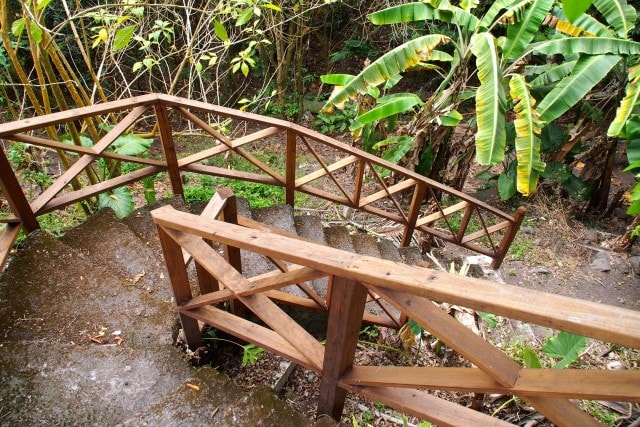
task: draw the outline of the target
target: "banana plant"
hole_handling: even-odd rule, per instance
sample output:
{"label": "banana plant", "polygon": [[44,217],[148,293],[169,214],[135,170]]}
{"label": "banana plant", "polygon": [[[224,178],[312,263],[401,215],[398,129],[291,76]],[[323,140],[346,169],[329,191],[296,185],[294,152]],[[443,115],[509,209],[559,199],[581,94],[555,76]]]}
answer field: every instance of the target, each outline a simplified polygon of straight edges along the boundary
{"label": "banana plant", "polygon": [[[384,9],[369,16],[369,20],[376,25],[407,23],[425,21],[447,26],[456,35],[428,34],[406,42],[374,61],[357,75],[342,77],[345,84],[335,90],[327,102],[327,108],[343,106],[347,101],[368,96],[378,86],[390,80],[398,80],[403,72],[420,67],[438,67],[442,72],[441,84],[427,100],[411,105],[403,112],[408,112],[420,105],[407,129],[414,142],[411,164],[433,176],[447,175],[438,169],[435,175],[431,169],[440,167],[435,162],[435,145],[442,142],[428,138],[443,122],[466,98],[475,97],[475,160],[481,165],[490,166],[502,162],[511,163],[515,160],[517,173],[513,175],[518,192],[526,196],[535,190],[540,174],[546,169],[540,151],[540,130],[560,117],[580,101],[616,67],[640,53],[640,44],[626,38],[635,20],[635,10],[623,0],[594,0],[593,4],[603,22],[584,12],[591,2],[572,4],[566,10],[555,0],[498,0],[482,13],[477,2],[462,2],[458,6],[447,0],[425,0]],[[620,131],[639,97],[638,74],[631,74],[628,95],[623,100],[610,134]],[[514,159],[504,159],[508,149],[505,129],[509,118],[515,122],[516,134]],[[360,112],[356,120],[385,119],[384,110],[399,114],[399,109],[389,110],[378,106]],[[446,156],[443,164],[458,164],[460,159]],[[439,52],[452,52],[449,61],[442,62]],[[552,55],[559,63],[541,65]],[[420,164],[425,158],[433,164]]]}

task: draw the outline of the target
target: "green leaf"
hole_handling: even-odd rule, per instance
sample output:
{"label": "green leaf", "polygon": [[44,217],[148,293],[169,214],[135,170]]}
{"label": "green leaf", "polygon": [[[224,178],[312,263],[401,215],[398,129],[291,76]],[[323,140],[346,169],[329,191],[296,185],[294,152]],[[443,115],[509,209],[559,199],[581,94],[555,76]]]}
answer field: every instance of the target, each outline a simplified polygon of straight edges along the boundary
{"label": "green leaf", "polygon": [[136,28],[135,24],[130,26],[127,26],[120,29],[116,32],[113,43],[113,51],[117,51],[121,50],[127,46],[132,38]]}
{"label": "green leaf", "polygon": [[40,44],[42,40],[42,35],[43,33],[42,28],[35,23],[33,22],[29,22],[28,27],[29,27],[29,31],[32,38],[36,44]]}
{"label": "green leaf", "polygon": [[412,319],[408,318],[407,322],[410,330],[413,334],[414,336],[417,335],[421,334],[423,332],[423,328],[416,322]]}
{"label": "green leaf", "polygon": [[254,13],[253,8],[250,7],[242,11],[239,15],[236,21],[235,26],[241,26],[246,24],[252,17]]}
{"label": "green leaf", "polygon": [[561,359],[553,368],[560,369],[565,368],[577,360],[580,354],[587,345],[587,339],[582,336],[562,331],[558,335],[551,337],[543,347],[544,353],[552,358]]}
{"label": "green leaf", "polygon": [[326,105],[334,105],[341,109],[345,102],[353,98],[358,94],[367,94],[369,87],[378,85],[419,63],[430,55],[433,50],[439,45],[452,40],[445,36],[436,34],[424,36],[414,39],[399,46],[382,56],[372,63],[356,76],[339,91],[331,96]]}
{"label": "green leaf", "polygon": [[229,37],[227,32],[224,26],[220,21],[216,20],[214,20],[214,31],[217,37],[223,42],[229,41]]}
{"label": "green leaf", "polygon": [[516,174],[508,173],[500,173],[498,180],[497,187],[499,195],[502,200],[508,200],[515,195],[517,191],[515,175]]}
{"label": "green leaf", "polygon": [[577,19],[588,9],[592,2],[592,0],[562,0],[563,10],[570,22],[573,22]]}
{"label": "green leaf", "polygon": [[513,25],[507,26],[507,36],[503,50],[503,61],[519,58],[538,32],[540,26],[554,4],[554,0],[534,0],[530,6],[526,10],[523,16]]}
{"label": "green leaf", "polygon": [[551,66],[549,66],[546,71],[545,71],[533,80],[531,82],[531,86],[544,86],[552,84],[558,82],[571,73],[572,69],[574,68],[577,61],[568,61],[560,64],[547,64]]}
{"label": "green leaf", "polygon": [[134,209],[135,207],[132,194],[127,187],[119,187],[98,195],[98,206],[100,209],[105,208],[111,208],[115,213],[117,218],[123,218],[130,214]]}
{"label": "green leaf", "polygon": [[516,117],[514,122],[516,133],[515,144],[517,161],[517,190],[526,197],[537,188],[539,173],[544,171],[545,163],[541,161],[540,151],[541,147],[540,135],[542,126],[538,113],[535,109],[535,99],[530,95],[524,76],[516,74],[512,76],[509,83],[511,96],[515,103],[514,110]]}
{"label": "green leaf", "polygon": [[494,329],[497,325],[497,319],[496,315],[493,314],[480,311],[476,311],[476,312],[480,318],[484,320],[489,328]]}
{"label": "green leaf", "polygon": [[[377,149],[384,146],[393,145],[390,149],[385,150],[381,155],[383,159],[395,164],[397,164],[406,154],[412,147],[414,142],[413,138],[408,136],[395,136],[379,142],[375,144],[373,148]],[[376,170],[384,177],[390,176],[390,172],[388,169],[380,167],[376,167]]]}
{"label": "green leaf", "polygon": [[500,11],[504,9],[510,8],[514,3],[518,2],[518,4],[525,3],[519,0],[498,0],[493,2],[492,2],[491,6],[486,13],[482,18],[480,22],[480,26],[487,28],[493,24]]}
{"label": "green leaf", "polygon": [[480,84],[476,96],[477,131],[475,140],[476,146],[476,161],[481,165],[488,165],[498,163],[503,160],[506,141],[505,123],[506,99],[502,82],[502,73],[499,63],[499,58],[494,36],[489,33],[479,33],[472,38],[471,52],[476,56],[476,62]]}
{"label": "green leaf", "polygon": [[633,7],[627,4],[626,0],[594,0],[593,4],[604,17],[609,24],[613,27],[619,36],[626,38],[628,33],[634,26],[636,19],[636,12]]}
{"label": "green leaf", "polygon": [[444,22],[450,23],[454,15],[449,11],[439,10],[427,3],[418,2],[414,2],[384,9],[368,15],[368,19],[375,25],[383,25],[414,22],[418,21],[438,19]]}
{"label": "green leaf", "polygon": [[36,11],[39,11],[43,9],[50,4],[52,0],[38,0],[37,3],[36,7]]}
{"label": "green leaf", "polygon": [[535,351],[529,347],[525,347],[523,351],[523,360],[526,368],[531,369],[541,369],[542,367],[541,363]]}
{"label": "green leaf", "polygon": [[394,115],[404,113],[410,111],[417,105],[422,105],[423,103],[418,96],[411,94],[402,94],[406,96],[396,98],[386,102],[382,102],[382,98],[376,107],[357,117],[356,121],[350,126],[349,130],[354,131],[369,123],[387,118]]}
{"label": "green leaf", "polygon": [[628,40],[623,40],[611,37],[568,37],[564,38],[554,39],[532,44],[529,49],[536,53],[547,55],[557,54],[561,54],[565,55],[569,52],[576,54],[599,55],[636,55],[640,54],[640,43]]}
{"label": "green leaf", "polygon": [[570,22],[561,8],[553,8],[553,15],[559,19],[555,26],[557,30],[575,37],[578,36],[589,36],[612,37],[613,33],[610,28],[605,25],[589,14],[582,14],[576,19]]}
{"label": "green leaf", "polygon": [[22,33],[24,30],[26,26],[26,20],[24,17],[22,18],[17,19],[12,23],[11,28],[11,32],[15,37],[19,37]]}
{"label": "green leaf", "polygon": [[327,75],[322,75],[320,78],[323,83],[338,86],[345,86],[356,77],[348,74],[329,74]]}
{"label": "green leaf", "polygon": [[621,101],[616,111],[616,115],[609,127],[607,133],[608,136],[622,136],[626,124],[629,118],[637,104],[640,97],[640,63],[629,69],[630,80],[627,84],[625,96]]}
{"label": "green leaf", "polygon": [[596,55],[594,56],[581,56],[570,75],[561,80],[553,90],[547,94],[538,107],[541,119],[548,123],[554,120],[562,115],[584,97],[597,83],[601,81],[620,60],[620,56],[614,55]]}
{"label": "green leaf", "polygon": [[112,145],[113,151],[118,154],[124,155],[135,156],[145,153],[153,143],[153,139],[148,139],[137,136],[133,134],[124,134],[117,138]]}
{"label": "green leaf", "polygon": [[439,125],[453,127],[457,126],[463,117],[458,111],[454,109],[447,113],[441,115],[437,117],[437,121]]}

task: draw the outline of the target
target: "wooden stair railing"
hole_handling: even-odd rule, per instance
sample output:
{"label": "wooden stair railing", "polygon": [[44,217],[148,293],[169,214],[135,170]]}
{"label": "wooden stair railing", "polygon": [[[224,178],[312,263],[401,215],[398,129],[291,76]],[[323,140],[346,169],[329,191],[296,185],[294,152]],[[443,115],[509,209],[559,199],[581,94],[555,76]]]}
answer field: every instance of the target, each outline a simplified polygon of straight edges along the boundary
{"label": "wooden stair railing", "polygon": [[[517,395],[556,424],[562,426],[600,425],[570,399],[597,399],[640,402],[640,370],[615,371],[567,369],[525,369],[491,344],[475,334],[431,301],[442,301],[634,348],[640,348],[640,313],[634,311],[406,265],[343,251],[271,232],[196,216],[165,206],[152,212],[161,240],[178,308],[189,345],[196,348],[200,343],[199,321],[268,350],[315,372],[321,377],[318,413],[340,419],[347,391],[441,425],[512,425],[488,415],[441,399],[423,390],[440,390]],[[475,368],[354,366],[354,357],[368,290],[375,292],[471,362]],[[321,345],[272,301],[273,292],[284,286],[325,276],[329,278],[332,290],[327,300],[328,316],[326,346]],[[277,270],[252,278],[246,278],[211,247],[207,241],[258,253],[289,264],[288,272]],[[193,297],[182,250],[189,253],[201,267],[197,272],[199,284],[215,278],[216,289],[200,289],[200,295]],[[224,301],[239,301],[268,326],[259,325],[214,306]]]}
{"label": "wooden stair railing", "polygon": [[[505,213],[465,194],[329,137],[290,122],[181,98],[159,94],[151,94],[38,117],[0,124],[0,139],[26,143],[33,147],[76,153],[79,158],[34,200],[27,200],[0,146],[0,190],[9,203],[14,215],[28,232],[38,228],[37,217],[41,215],[87,199],[109,190],[138,181],[161,172],[167,172],[174,195],[183,193],[181,174],[188,172],[266,184],[282,187],[286,204],[294,205],[296,192],[308,194],[395,222],[401,235],[400,244],[407,247],[417,230],[491,257],[495,268],[499,267],[524,217],[524,208],[518,209],[514,215]],[[56,125],[63,131],[66,125],[81,128],[83,123],[108,116],[119,117],[119,122],[90,147],[46,138],[43,129]],[[101,158],[138,164],[139,169],[98,183],[74,190],[69,188],[70,183],[80,184],[80,175]],[[117,154],[110,149],[120,136],[128,132],[151,133],[156,140],[158,158]],[[211,143],[196,153],[183,156],[176,148],[173,134],[184,128],[185,123],[201,132]],[[231,119],[257,131],[235,137],[224,135],[201,116]],[[285,162],[277,167],[266,164],[260,157],[271,144],[265,144],[268,138],[283,137],[277,155],[284,155]],[[249,172],[211,165],[209,161],[222,156],[234,156],[248,162],[255,171]]]}

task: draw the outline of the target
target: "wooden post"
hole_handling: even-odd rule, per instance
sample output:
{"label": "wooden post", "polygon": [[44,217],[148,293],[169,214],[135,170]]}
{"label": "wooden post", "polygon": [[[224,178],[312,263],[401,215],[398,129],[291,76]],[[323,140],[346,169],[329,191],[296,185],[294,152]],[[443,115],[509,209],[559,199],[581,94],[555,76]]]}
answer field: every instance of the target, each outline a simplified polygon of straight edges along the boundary
{"label": "wooden post", "polygon": [[[222,212],[223,221],[232,224],[238,224],[238,218],[236,197],[230,188],[226,187],[217,190],[217,191],[221,198],[227,201]],[[240,273],[242,273],[242,269],[241,252],[239,248],[228,245],[224,245],[224,254],[227,261],[232,267]],[[231,300],[229,308],[230,312],[240,317],[247,318],[248,310],[239,300]]]}
{"label": "wooden post", "polygon": [[286,204],[292,207],[295,207],[295,191],[296,169],[296,134],[291,130],[287,130],[287,141],[286,164],[286,179],[285,198]]}
{"label": "wooden post", "polygon": [[407,218],[407,223],[404,229],[402,239],[400,246],[405,247],[410,245],[413,233],[415,229],[415,225],[419,215],[422,202],[426,192],[426,185],[416,182],[415,188]]}
{"label": "wooden post", "polygon": [[472,215],[476,205],[469,204],[465,209],[456,237],[457,243],[461,242]]}
{"label": "wooden post", "polygon": [[514,215],[514,221],[512,225],[508,228],[507,232],[501,241],[498,248],[498,252],[494,258],[491,264],[491,268],[495,269],[499,268],[510,246],[516,235],[525,216],[526,212],[526,207],[519,207]]}
{"label": "wooden post", "polygon": [[28,233],[40,228],[40,226],[25,196],[17,179],[1,145],[0,146],[0,190],[7,198],[9,205],[16,216],[20,218],[23,226]]}
{"label": "wooden post", "polygon": [[329,313],[327,336],[320,388],[320,392],[317,414],[319,416],[326,414],[338,421],[341,416],[347,392],[338,386],[339,379],[352,366],[361,325],[367,294],[367,290],[361,283],[338,277],[334,277]]}
{"label": "wooden post", "polygon": [[[158,232],[163,251],[165,261],[168,271],[177,306],[190,300],[192,297],[186,266],[184,260],[181,246],[170,237],[167,234],[161,226],[157,225]],[[197,349],[201,344],[201,332],[197,320],[184,315],[180,313],[180,319],[187,343],[188,347],[192,350]]]}
{"label": "wooden post", "polygon": [[164,104],[159,103],[155,105],[156,117],[158,126],[160,133],[160,137],[171,183],[174,195],[183,195],[183,190],[182,183],[178,163],[177,156],[173,140],[167,109]]}

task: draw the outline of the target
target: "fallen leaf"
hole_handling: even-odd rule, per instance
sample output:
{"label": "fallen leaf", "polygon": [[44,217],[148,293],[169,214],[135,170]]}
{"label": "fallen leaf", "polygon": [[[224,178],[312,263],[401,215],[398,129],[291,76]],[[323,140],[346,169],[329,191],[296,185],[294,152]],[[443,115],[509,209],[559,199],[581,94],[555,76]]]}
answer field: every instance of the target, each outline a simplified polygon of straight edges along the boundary
{"label": "fallen leaf", "polygon": [[408,323],[404,324],[399,331],[399,335],[402,341],[403,349],[407,350],[411,349],[416,343],[416,340],[414,335],[410,328]]}
{"label": "fallen leaf", "polygon": [[187,387],[195,391],[200,391],[200,387],[196,385],[190,383],[186,383],[186,387]]}
{"label": "fallen leaf", "polygon": [[145,276],[146,273],[143,269],[142,272],[133,277],[132,282],[134,284],[138,283],[138,282],[141,278]]}

